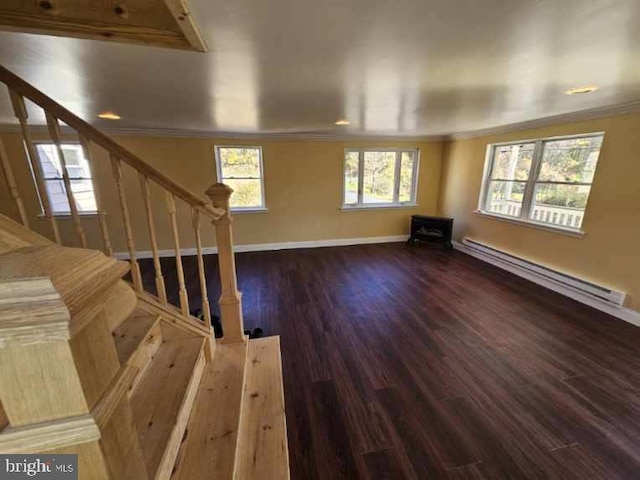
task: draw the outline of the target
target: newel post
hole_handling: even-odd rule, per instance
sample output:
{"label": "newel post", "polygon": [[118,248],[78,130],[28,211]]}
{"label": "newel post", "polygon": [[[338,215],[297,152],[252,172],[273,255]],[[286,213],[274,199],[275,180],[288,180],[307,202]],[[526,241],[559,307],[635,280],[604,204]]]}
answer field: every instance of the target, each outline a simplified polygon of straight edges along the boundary
{"label": "newel post", "polygon": [[245,341],[242,310],[242,294],[238,290],[234,254],[233,249],[232,218],[230,214],[229,198],[233,191],[228,185],[217,183],[207,189],[205,193],[211,200],[213,207],[225,210],[224,216],[212,222],[216,230],[219,270],[221,285],[221,295],[219,301],[222,325],[224,333],[222,343],[237,343]]}

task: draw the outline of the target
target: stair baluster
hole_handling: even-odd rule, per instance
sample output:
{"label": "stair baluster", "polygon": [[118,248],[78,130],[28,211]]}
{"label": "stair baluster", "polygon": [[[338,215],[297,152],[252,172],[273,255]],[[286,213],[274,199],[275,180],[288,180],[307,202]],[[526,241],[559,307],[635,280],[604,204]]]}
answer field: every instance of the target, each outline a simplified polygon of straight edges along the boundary
{"label": "stair baluster", "polygon": [[129,259],[131,266],[131,273],[135,290],[139,292],[143,291],[140,268],[137,260],[129,212],[127,204],[125,190],[122,166],[119,158],[114,155],[110,155],[115,179],[119,196],[119,199],[127,243],[130,258]]}
{"label": "stair baluster", "polygon": [[[98,183],[95,179],[92,179],[94,193],[96,204],[98,219],[105,252],[107,255],[112,257],[114,254],[110,238],[106,221],[106,211],[103,207],[102,198]],[[85,158],[89,164],[91,169],[93,167],[93,162],[90,149],[90,142],[83,135],[79,135],[79,140],[83,150]]]}
{"label": "stair baluster", "polygon": [[[204,325],[194,325],[195,318],[190,315],[188,299],[180,250],[180,243],[175,206],[176,198],[186,202],[192,217],[197,246],[199,276],[201,280],[202,308],[207,330],[210,330],[210,307],[206,292],[206,279],[202,254],[201,216],[213,221],[227,216],[222,208],[215,207],[141,159],[89,124],[0,65],[0,82],[8,86],[16,117],[20,122],[26,153],[35,177],[37,189],[45,215],[51,223],[55,240],[61,243],[57,220],[52,211],[41,166],[38,160],[38,152],[32,139],[27,120],[26,99],[44,110],[51,135],[59,152],[64,143],[59,124],[65,124],[77,133],[85,157],[92,167],[91,150],[100,147],[109,155],[116,183],[119,206],[122,215],[131,271],[132,282],[141,299],[170,309],[159,260],[159,240],[151,212],[153,206],[150,194],[150,182],[162,188],[165,194],[170,217],[176,257],[179,287],[180,315],[197,329]],[[152,299],[145,294],[135,248],[130,214],[126,198],[123,163],[132,168],[142,179],[142,192],[147,212],[156,276],[157,295]],[[97,180],[99,176],[94,176],[94,191],[99,224],[105,253],[114,257],[114,247],[110,238],[105,208]],[[75,226],[83,246],[86,240],[80,221],[80,214],[71,194],[68,198]],[[239,293],[227,294],[232,291],[226,288],[223,303],[231,302],[225,309],[241,310]],[[64,179],[67,192],[72,194],[69,175],[65,172]],[[223,252],[221,256],[227,259],[232,252],[230,243],[226,248],[229,252]],[[229,338],[243,338],[241,325],[237,335],[229,334]],[[227,279],[228,271],[221,275]],[[13,189],[14,199],[18,190]],[[27,216],[21,212],[24,222]],[[223,261],[223,265],[229,265],[229,261]],[[233,314],[232,318],[238,318],[238,314]],[[226,234],[221,233],[223,240]]]}
{"label": "stair baluster", "polygon": [[156,232],[153,218],[150,189],[147,177],[140,173],[139,176],[145,204],[147,222],[152,252],[155,275],[155,280],[157,295],[160,299],[163,305],[167,305],[167,297],[164,279],[162,272],[158,249]]}
{"label": "stair baluster", "polygon": [[73,193],[71,181],[69,176],[63,149],[59,124],[57,119],[46,111],[46,119],[49,133],[55,145],[60,165],[67,198],[72,219],[79,240],[82,248],[87,248],[86,238],[79,215],[75,197]]}
{"label": "stair baluster", "polygon": [[170,218],[174,242],[177,275],[179,286],[179,290],[180,308],[184,316],[189,316],[189,305],[185,282],[180,248],[179,233],[176,215],[176,208],[174,195],[170,192],[166,192],[166,198],[167,208]]}
{"label": "stair baluster", "polygon": [[202,253],[202,246],[200,228],[200,221],[199,212],[196,208],[192,208],[192,216],[196,245],[198,270],[202,302],[203,317],[206,323],[210,328],[211,322],[210,305],[208,299],[207,287],[204,264]]}
{"label": "stair baluster", "polygon": [[[52,211],[37,150],[29,130],[24,98],[42,108],[60,159],[73,222],[83,247],[87,243],[65,162],[60,122],[77,132],[86,160],[91,163],[90,141],[109,154],[123,220],[134,290],[122,279],[129,266],[87,249],[62,248],[1,214],[5,230],[35,248],[23,249],[21,244],[0,256],[4,268],[15,268],[20,275],[43,268],[48,278],[12,278],[0,292],[0,322],[2,326],[0,351],[0,451],[15,453],[77,453],[82,479],[120,478],[125,479],[182,478],[289,478],[278,338],[247,341],[243,327],[241,294],[237,287],[229,199],[233,190],[222,183],[208,188],[209,204],[37,90],[0,66],[0,81],[10,87],[11,100],[22,131],[27,158],[30,162],[45,215],[50,220],[56,242],[60,243],[58,224]],[[122,162],[135,170],[141,183],[156,272],[157,296],[144,292],[134,242]],[[150,181],[163,189],[171,223],[179,288],[180,310],[168,304],[159,258],[157,233],[153,219]],[[190,315],[179,237],[176,197],[185,202],[192,216],[204,322],[198,321]],[[201,214],[215,225],[222,292],[219,301],[226,345],[218,348],[212,332],[202,241]],[[28,217],[0,141],[0,164],[24,225]],[[114,256],[97,180],[94,191],[105,252]],[[26,257],[33,267],[25,269]]]}
{"label": "stair baluster", "polygon": [[23,138],[26,155],[30,163],[35,179],[37,191],[43,208],[44,214],[49,220],[52,230],[55,242],[61,245],[61,239],[56,218],[52,213],[42,171],[36,149],[32,139],[27,122],[28,114],[23,97],[18,94],[11,89],[9,89],[10,96],[15,115],[19,122]]}

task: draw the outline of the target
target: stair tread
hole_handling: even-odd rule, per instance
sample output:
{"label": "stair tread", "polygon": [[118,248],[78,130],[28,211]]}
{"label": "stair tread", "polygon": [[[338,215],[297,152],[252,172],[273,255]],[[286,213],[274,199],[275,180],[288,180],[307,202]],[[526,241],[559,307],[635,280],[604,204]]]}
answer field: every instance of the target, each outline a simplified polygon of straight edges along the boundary
{"label": "stair tread", "polygon": [[216,347],[213,361],[209,363],[203,376],[189,422],[187,434],[179,452],[172,479],[229,479],[233,477],[234,460],[236,450],[244,372],[248,346],[244,344],[220,345]]}
{"label": "stair tread", "polygon": [[154,326],[160,320],[160,315],[154,314],[150,314],[141,310],[136,310],[128,318],[112,331],[119,360],[121,365],[125,365],[132,355],[146,338]]}
{"label": "stair tread", "polygon": [[155,478],[160,467],[170,438],[175,428],[195,369],[204,346],[204,339],[199,338],[168,341],[162,344],[131,399],[131,406],[149,478]]}
{"label": "stair tread", "polygon": [[16,249],[28,246],[38,245],[43,246],[52,245],[53,242],[21,224],[0,213],[0,254],[6,253]]}
{"label": "stair tread", "polygon": [[73,320],[75,314],[88,304],[108,287],[119,281],[129,268],[127,263],[106,256],[100,251],[67,247],[52,245],[37,245],[20,248],[0,255],[0,273],[3,280],[9,280],[42,276],[50,277],[51,281],[70,311]]}
{"label": "stair tread", "polygon": [[236,462],[237,466],[235,480],[246,480],[266,478],[276,480],[289,479],[289,463],[280,346],[279,336],[251,340],[249,344],[238,448]]}

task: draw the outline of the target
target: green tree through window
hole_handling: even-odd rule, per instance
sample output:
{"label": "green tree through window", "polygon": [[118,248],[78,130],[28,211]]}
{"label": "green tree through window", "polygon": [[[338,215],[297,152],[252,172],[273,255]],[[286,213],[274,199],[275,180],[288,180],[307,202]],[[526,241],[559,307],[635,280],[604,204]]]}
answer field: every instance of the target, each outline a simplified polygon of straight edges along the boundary
{"label": "green tree through window", "polygon": [[216,146],[216,158],[218,177],[220,181],[230,186],[234,191],[230,199],[230,204],[233,210],[264,208],[264,190],[262,174],[262,156],[260,147],[238,147]]}
{"label": "green tree through window", "polygon": [[379,149],[348,149],[345,153],[344,188],[344,205],[353,207],[360,206],[385,206],[415,204],[418,151],[413,149]]}

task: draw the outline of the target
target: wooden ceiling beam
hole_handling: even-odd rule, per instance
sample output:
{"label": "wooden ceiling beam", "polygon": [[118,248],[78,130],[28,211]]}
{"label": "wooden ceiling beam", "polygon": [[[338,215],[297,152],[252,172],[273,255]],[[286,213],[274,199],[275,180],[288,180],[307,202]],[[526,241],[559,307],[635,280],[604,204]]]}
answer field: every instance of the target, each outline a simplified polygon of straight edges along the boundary
{"label": "wooden ceiling beam", "polygon": [[89,39],[140,44],[205,52],[207,48],[185,0],[109,0],[98,5],[90,0],[44,0],[37,2],[27,2],[20,0],[3,0],[0,10],[0,30]]}

